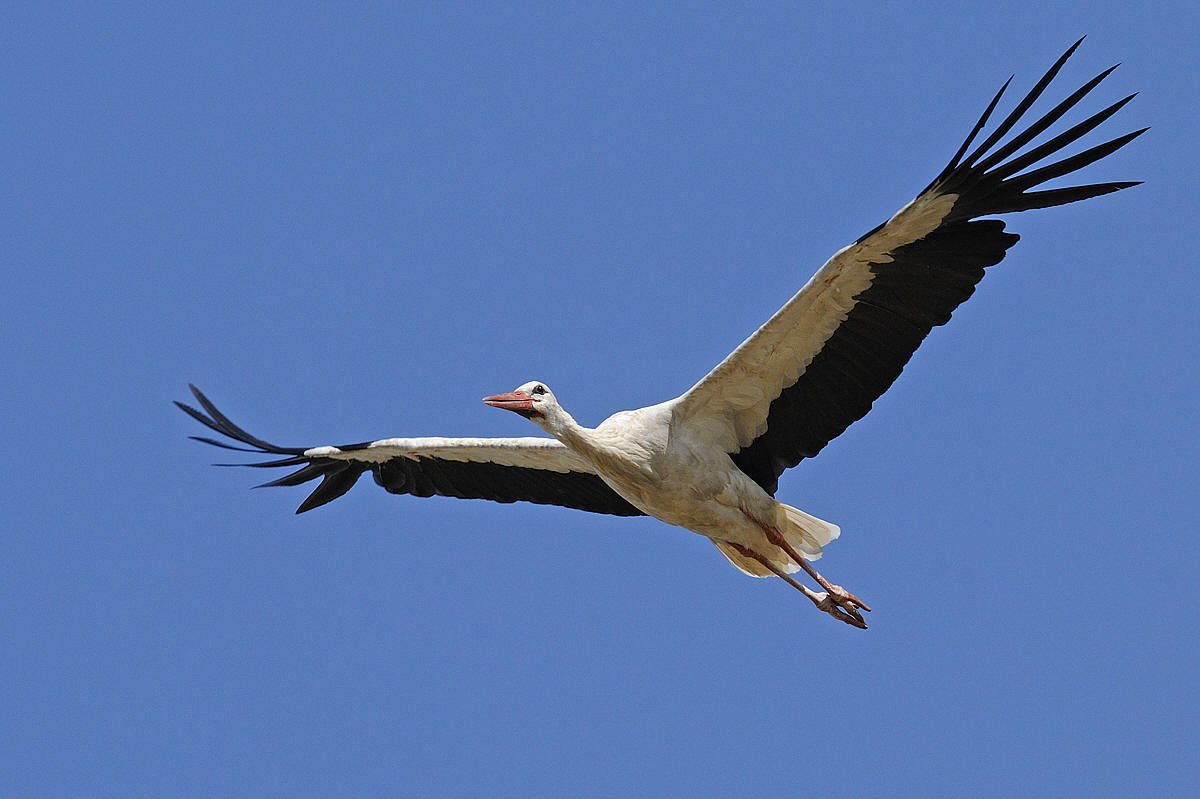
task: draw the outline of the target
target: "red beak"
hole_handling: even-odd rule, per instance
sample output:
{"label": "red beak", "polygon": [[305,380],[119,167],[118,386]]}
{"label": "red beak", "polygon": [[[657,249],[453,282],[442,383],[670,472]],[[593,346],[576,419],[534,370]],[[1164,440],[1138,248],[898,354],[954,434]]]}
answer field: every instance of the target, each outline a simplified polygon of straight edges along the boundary
{"label": "red beak", "polygon": [[531,396],[523,392],[514,391],[490,396],[483,398],[483,402],[489,406],[508,410],[524,414],[533,412],[533,400]]}

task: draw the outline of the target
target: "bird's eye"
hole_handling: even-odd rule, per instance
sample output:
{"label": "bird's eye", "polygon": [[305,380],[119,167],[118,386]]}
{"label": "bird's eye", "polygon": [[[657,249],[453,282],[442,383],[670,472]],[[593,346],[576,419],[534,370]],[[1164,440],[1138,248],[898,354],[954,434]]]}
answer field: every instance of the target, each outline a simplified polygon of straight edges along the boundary
{"label": "bird's eye", "polygon": [[546,393],[546,389],[543,385],[539,385],[535,386],[531,393],[534,395],[542,395]]}

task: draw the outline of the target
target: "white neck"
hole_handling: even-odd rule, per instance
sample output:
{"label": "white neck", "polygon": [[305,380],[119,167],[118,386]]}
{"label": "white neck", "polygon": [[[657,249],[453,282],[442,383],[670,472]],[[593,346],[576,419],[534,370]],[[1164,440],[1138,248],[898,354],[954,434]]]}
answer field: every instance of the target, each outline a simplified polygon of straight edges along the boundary
{"label": "white neck", "polygon": [[593,431],[580,425],[560,405],[554,404],[543,409],[542,415],[533,417],[533,421],[544,430],[564,444],[582,454],[592,447],[591,435]]}

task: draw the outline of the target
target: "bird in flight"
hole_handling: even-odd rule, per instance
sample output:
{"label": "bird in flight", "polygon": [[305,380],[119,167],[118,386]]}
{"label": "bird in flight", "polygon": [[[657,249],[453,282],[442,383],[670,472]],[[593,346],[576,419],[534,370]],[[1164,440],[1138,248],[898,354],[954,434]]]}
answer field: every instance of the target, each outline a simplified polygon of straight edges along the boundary
{"label": "bird in flight", "polygon": [[[390,493],[547,504],[618,516],[648,515],[703,535],[737,568],[751,576],[782,578],[833,618],[865,630],[866,602],[822,576],[812,565],[840,528],[775,499],[781,472],[812,456],[870,410],[873,401],[888,389],[931,328],[946,323],[956,307],[969,298],[988,267],[998,264],[1019,237],[993,216],[1072,203],[1134,186],[1135,181],[1038,188],[1106,157],[1146,131],[1139,129],[1055,161],[1061,151],[1106,121],[1135,95],[1129,95],[1040,143],[1032,144],[1116,68],[1105,70],[1032,122],[1021,122],[1083,39],[1068,49],[1003,120],[975,146],[1012,78],[1001,87],[950,161],[923,191],[886,221],[835,254],[791,299],[719,364],[682,395],[649,407],[615,413],[593,429],[577,423],[543,381],[532,381],[482,401],[527,418],[551,436],[510,438],[391,438],[338,446],[280,447],[253,436],[229,420],[194,385],[190,389],[201,409],[175,403],[200,423],[243,446],[204,437],[192,438],[214,446],[281,457],[244,466],[296,469],[264,486],[294,486],[321,479],[296,513],[308,511],[342,496],[367,472]],[[792,576],[802,570],[819,586],[815,591]]]}

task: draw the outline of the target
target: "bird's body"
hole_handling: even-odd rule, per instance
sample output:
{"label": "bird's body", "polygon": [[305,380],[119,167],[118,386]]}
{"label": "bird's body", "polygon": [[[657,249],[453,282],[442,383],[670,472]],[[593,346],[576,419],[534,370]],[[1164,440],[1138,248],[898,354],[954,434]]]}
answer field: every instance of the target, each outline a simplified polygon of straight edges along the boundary
{"label": "bird's body", "polygon": [[[568,417],[562,424],[546,422],[543,426],[590,464],[607,486],[643,513],[718,541],[732,543],[764,553],[772,552],[762,526],[773,526],[793,535],[810,559],[820,558],[820,547],[838,533],[831,524],[833,534],[818,542],[793,529],[785,506],[735,466],[729,455],[693,436],[694,427],[677,424],[678,399],[639,409],[615,413],[592,430],[578,425]],[[781,568],[791,572],[800,567],[775,556]]]}
{"label": "bird's body", "polygon": [[[896,215],[835,254],[786,304],[693,387],[674,399],[644,408],[616,413],[592,429],[576,423],[543,383],[534,381],[484,401],[531,419],[553,438],[463,439],[388,439],[336,447],[296,448],[271,445],[237,427],[193,387],[203,411],[179,405],[198,421],[257,452],[286,456],[250,466],[301,468],[266,485],[297,485],[320,477],[321,483],[298,509],[303,512],[342,496],[367,470],[388,492],[551,504],[615,515],[649,515],[708,537],[733,564],[750,575],[782,577],[836,618],[862,628],[866,603],[820,576],[810,565],[840,529],[775,499],[780,473],[818,451],[869,410],[873,401],[891,385],[922,340],[972,294],[985,269],[998,263],[1018,239],[1000,220],[979,218],[1071,203],[1133,186],[1128,181],[1031,190],[1101,159],[1143,133],[1137,130],[1047,165],[1038,165],[1103,123],[1133,97],[1124,98],[1038,145],[1031,143],[1112,72],[1108,69],[1014,135],[1005,140],[1078,46],[1076,42],[975,150],[967,152],[1000,100],[1002,88],[945,169]],[[825,590],[815,593],[789,576],[802,568]],[[232,449],[247,449],[203,437],[204,442]]]}

